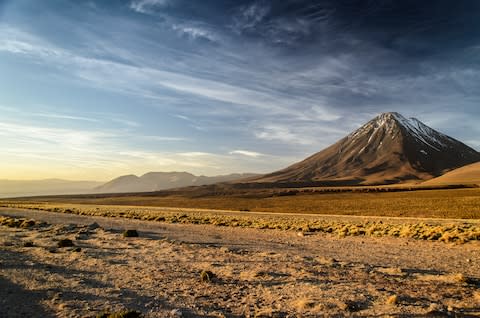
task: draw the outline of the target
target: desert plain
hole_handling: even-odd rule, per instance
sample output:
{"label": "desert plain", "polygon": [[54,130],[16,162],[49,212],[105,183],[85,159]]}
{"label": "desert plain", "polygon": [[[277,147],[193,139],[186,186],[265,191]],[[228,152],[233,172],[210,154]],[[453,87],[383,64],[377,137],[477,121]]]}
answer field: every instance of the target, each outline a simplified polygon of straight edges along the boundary
{"label": "desert plain", "polygon": [[[65,197],[2,201],[0,236],[1,317],[126,317],[138,315],[147,317],[480,317],[480,222],[478,218],[478,189],[443,189],[395,193],[325,194],[297,194],[291,197],[297,207],[304,200],[305,211],[288,212],[279,208],[275,213],[275,206],[284,206],[285,195],[271,196],[271,211],[261,211],[265,201],[249,194],[242,198],[231,196],[222,199],[230,204],[230,210],[209,209],[208,204],[223,202],[217,197],[213,200],[176,196],[160,198],[155,203],[151,197],[87,198]],[[343,213],[315,214],[308,211],[307,202],[319,202],[325,196],[341,196]],[[438,204],[429,213],[415,209],[417,199]],[[138,231],[138,237],[124,237],[127,229]],[[71,240],[71,246],[59,247],[64,239]],[[373,196],[362,203],[358,196]],[[191,208],[195,200],[204,208]],[[454,212],[463,206],[464,215]],[[161,207],[169,200],[170,208]],[[396,209],[403,207],[403,217]],[[240,208],[250,202],[249,209]],[[135,200],[145,204],[132,205]]]}

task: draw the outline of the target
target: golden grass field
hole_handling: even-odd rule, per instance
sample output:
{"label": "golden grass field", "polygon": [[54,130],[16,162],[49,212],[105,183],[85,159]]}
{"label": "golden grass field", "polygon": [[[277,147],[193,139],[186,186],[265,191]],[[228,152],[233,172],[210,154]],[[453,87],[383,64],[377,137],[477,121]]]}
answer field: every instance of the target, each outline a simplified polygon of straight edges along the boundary
{"label": "golden grass field", "polygon": [[480,188],[467,188],[463,189],[446,189],[394,192],[377,191],[373,192],[310,192],[306,190],[284,190],[278,193],[261,191],[242,193],[238,194],[234,193],[198,196],[187,193],[176,194],[176,192],[166,195],[121,195],[100,197],[90,196],[73,196],[51,197],[11,200],[0,200],[0,204],[12,204],[37,202],[66,203],[75,203],[95,205],[119,205],[138,206],[171,207],[199,209],[288,213],[330,214],[335,215],[379,216],[394,217],[435,218],[480,219]]}
{"label": "golden grass field", "polygon": [[[402,192],[303,194],[294,195],[250,198],[230,196],[215,196],[196,198],[177,196],[156,197],[152,196],[126,196],[91,199],[83,198],[64,198],[9,201],[0,201],[0,206],[12,208],[24,208],[63,213],[96,216],[121,217],[170,223],[201,224],[211,224],[219,226],[227,226],[300,231],[302,233],[315,232],[330,233],[341,237],[350,236],[388,236],[451,242],[463,242],[480,240],[480,225],[478,221],[472,221],[480,217],[480,189],[458,189],[454,190],[431,190]],[[358,216],[353,218],[343,218],[339,215]],[[435,219],[452,219],[452,221],[444,220],[436,223]]]}

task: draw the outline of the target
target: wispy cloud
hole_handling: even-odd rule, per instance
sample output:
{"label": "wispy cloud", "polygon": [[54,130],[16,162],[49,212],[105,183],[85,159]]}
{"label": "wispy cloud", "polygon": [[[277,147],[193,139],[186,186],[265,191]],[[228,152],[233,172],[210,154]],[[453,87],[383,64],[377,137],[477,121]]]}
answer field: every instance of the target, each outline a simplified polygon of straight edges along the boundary
{"label": "wispy cloud", "polygon": [[0,122],[0,133],[3,137],[4,143],[18,141],[26,142],[53,148],[58,147],[58,149],[75,151],[78,150],[85,150],[96,144],[98,139],[111,137],[114,135],[104,132],[93,132],[85,130],[80,130],[48,127],[29,125],[18,123]]}
{"label": "wispy cloud", "polygon": [[179,137],[175,137],[157,136],[138,136],[135,138],[146,139],[151,141],[168,142],[182,142],[191,140],[189,138]]}
{"label": "wispy cloud", "polygon": [[266,2],[262,1],[263,2],[255,2],[247,6],[240,7],[235,17],[234,15],[232,28],[237,32],[241,33],[247,31],[251,31],[255,29],[261,23],[262,23],[270,11],[270,6]]}
{"label": "wispy cloud", "polygon": [[118,123],[123,126],[132,127],[132,128],[139,127],[140,125],[139,123],[135,121],[122,118],[110,118],[111,121]]}
{"label": "wispy cloud", "polygon": [[295,44],[299,41],[304,39],[312,33],[314,27],[318,28],[318,17],[313,17],[302,14],[296,14],[281,16],[274,15],[268,2],[264,1],[260,1],[239,8],[233,18],[233,22],[231,27],[235,33],[244,34],[257,36],[270,43],[290,46]]}
{"label": "wispy cloud", "polygon": [[134,0],[130,2],[130,9],[143,14],[152,13],[152,10],[159,7],[164,7],[168,5],[173,1],[171,0]]}
{"label": "wispy cloud", "polygon": [[99,120],[94,118],[89,118],[80,116],[66,115],[62,114],[44,113],[30,113],[30,115],[40,117],[55,119],[80,121],[95,122],[99,122]]}
{"label": "wispy cloud", "polygon": [[179,153],[180,156],[185,157],[202,157],[211,156],[215,154],[204,152],[182,152],[184,153]]}
{"label": "wispy cloud", "polygon": [[212,42],[218,42],[219,38],[217,34],[213,31],[203,27],[199,26],[192,25],[186,24],[172,24],[171,27],[177,34],[182,37],[186,37],[193,40],[206,40]]}
{"label": "wispy cloud", "polygon": [[311,144],[314,142],[306,136],[302,136],[295,133],[290,128],[286,126],[274,125],[267,125],[267,126],[260,128],[255,134],[257,138],[272,141],[280,141],[285,143],[302,144]]}
{"label": "wispy cloud", "polygon": [[[335,122],[318,125],[318,122],[313,121],[311,122],[301,122],[297,124],[281,123],[256,123],[249,129],[252,129],[257,139],[271,142],[282,143],[286,145],[295,146],[303,145],[309,147],[306,149],[313,149],[320,150],[346,135],[350,128],[339,127]],[[317,136],[329,136],[329,138],[320,138]],[[312,150],[306,152],[312,152]]]}
{"label": "wispy cloud", "polygon": [[[37,39],[26,43],[22,51],[12,51],[18,54],[26,54],[35,58],[47,59],[49,63],[56,64],[62,68],[68,66],[75,75],[94,84],[98,87],[119,92],[128,93],[143,97],[173,102],[178,102],[179,98],[184,101],[187,96],[178,96],[179,92],[244,108],[249,107],[258,111],[267,112],[271,114],[299,118],[310,119],[318,117],[322,120],[329,121],[338,119],[339,115],[333,110],[320,103],[318,96],[313,97],[299,96],[291,94],[283,94],[267,89],[261,89],[265,85],[259,82],[259,88],[247,87],[241,83],[234,85],[206,78],[190,72],[186,69],[175,72],[168,71],[164,69],[146,65],[138,66],[124,64],[82,56],[53,46]],[[159,91],[159,86],[176,93],[177,97],[167,94],[163,91]],[[119,78],[117,74],[123,74]],[[24,40],[28,41],[31,36]]]}
{"label": "wispy cloud", "polygon": [[240,155],[248,157],[257,158],[265,155],[263,154],[258,152],[243,150],[232,150],[234,151],[230,151],[229,154],[234,155]]}

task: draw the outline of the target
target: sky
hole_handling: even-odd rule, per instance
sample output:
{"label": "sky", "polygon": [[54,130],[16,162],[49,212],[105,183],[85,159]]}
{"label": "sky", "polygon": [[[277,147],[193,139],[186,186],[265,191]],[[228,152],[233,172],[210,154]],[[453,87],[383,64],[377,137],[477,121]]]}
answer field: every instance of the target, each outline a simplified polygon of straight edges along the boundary
{"label": "sky", "polygon": [[287,166],[329,146],[382,112],[396,111],[407,117],[414,117],[480,151],[480,1],[356,0],[305,1],[301,0],[41,0],[0,0],[0,179],[30,179],[59,178],[75,180],[108,180],[123,174],[143,174],[150,171],[187,171],[199,175],[216,175],[237,172],[270,172]]}

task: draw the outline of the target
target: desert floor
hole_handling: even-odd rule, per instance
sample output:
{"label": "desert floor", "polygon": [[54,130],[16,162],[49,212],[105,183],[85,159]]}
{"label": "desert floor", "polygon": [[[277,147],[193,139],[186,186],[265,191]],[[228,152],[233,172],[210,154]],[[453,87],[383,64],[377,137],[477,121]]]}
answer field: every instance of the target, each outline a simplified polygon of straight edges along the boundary
{"label": "desert floor", "polygon": [[[171,224],[115,218],[93,217],[25,210],[2,209],[0,215],[36,220],[19,226],[0,226],[0,317],[93,317],[104,312],[116,312],[127,309],[137,311],[148,317],[345,317],[424,317],[480,317],[480,241],[457,244],[388,237],[339,237],[327,234],[304,234],[288,231],[224,227],[209,225]],[[69,238],[74,242],[74,247],[57,247],[58,241]],[[137,229],[139,237],[122,237],[124,229]],[[210,271],[209,280],[201,277],[202,271]]]}

